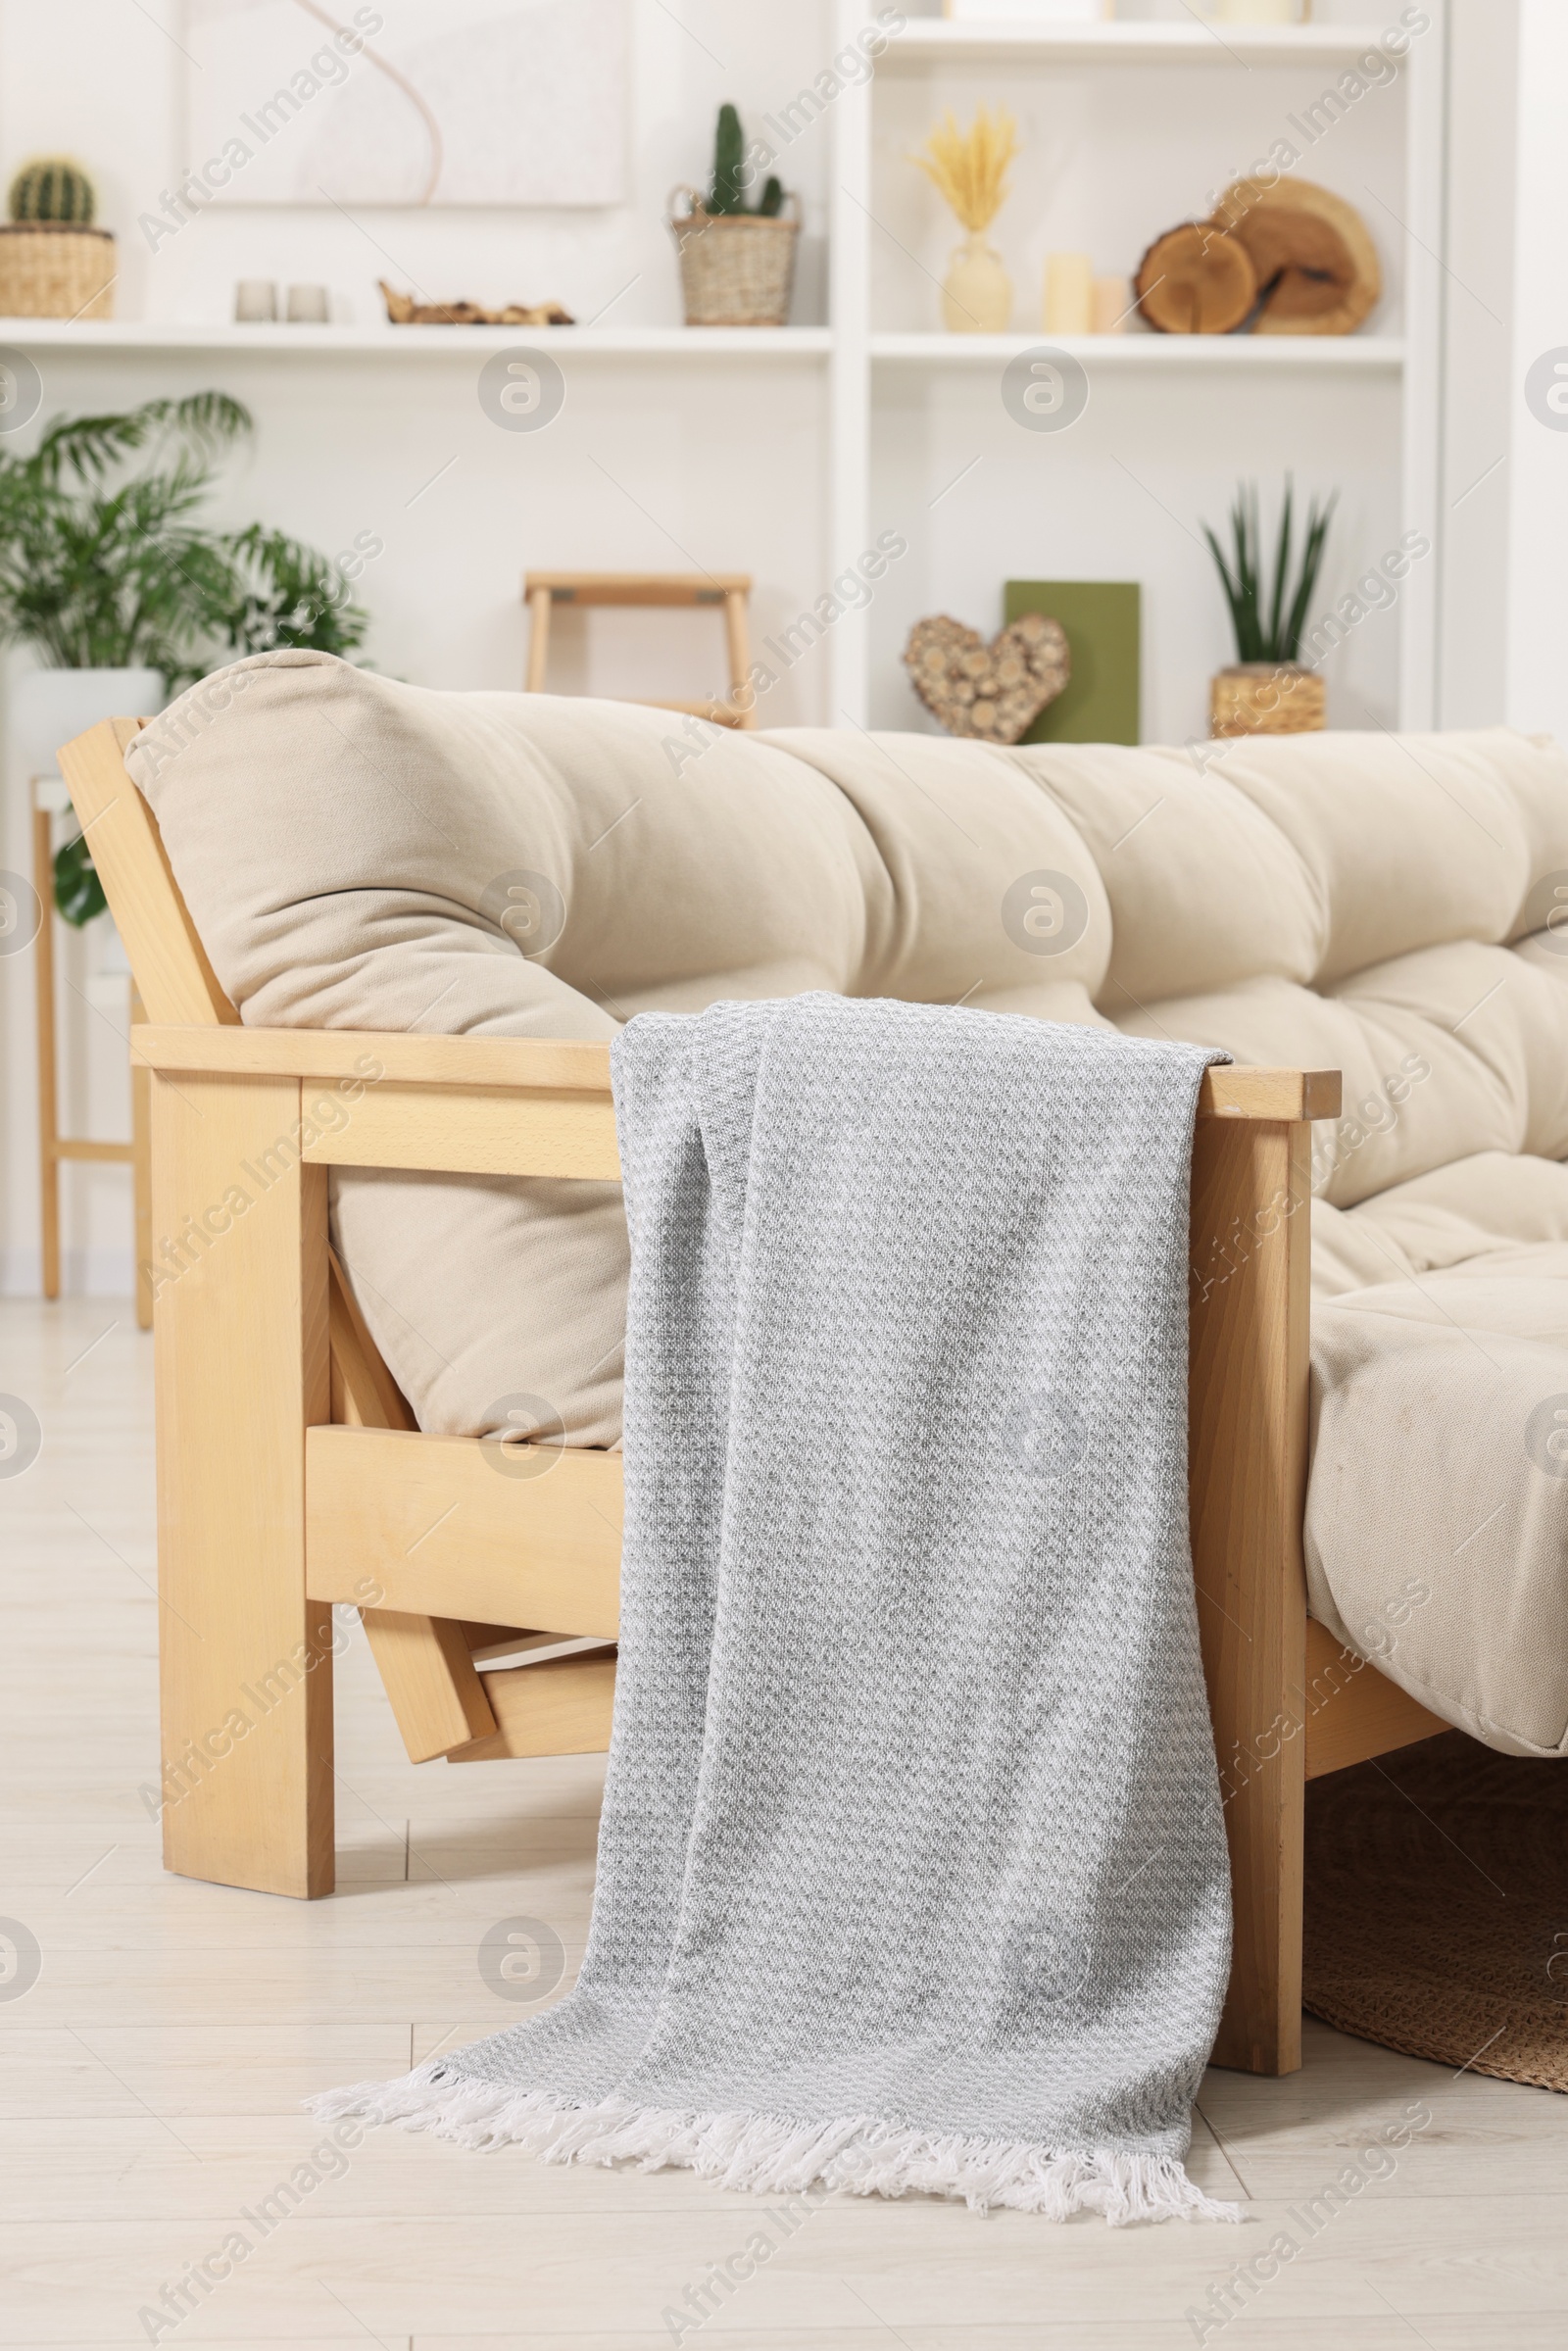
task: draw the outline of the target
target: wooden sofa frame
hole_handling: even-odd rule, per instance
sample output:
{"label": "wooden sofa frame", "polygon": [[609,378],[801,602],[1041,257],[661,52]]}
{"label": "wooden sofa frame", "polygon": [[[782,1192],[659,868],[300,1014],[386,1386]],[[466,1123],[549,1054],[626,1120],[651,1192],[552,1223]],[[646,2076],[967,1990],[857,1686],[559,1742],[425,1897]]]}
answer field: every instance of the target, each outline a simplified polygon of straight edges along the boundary
{"label": "wooden sofa frame", "polygon": [[[357,1605],[412,1760],[465,1760],[599,1750],[608,1745],[614,1656],[606,1649],[482,1671],[486,1655],[616,1633],[622,1465],[606,1451],[541,1448],[515,1465],[541,1475],[498,1476],[494,1443],[422,1434],[368,1334],[328,1249],[327,1175],[332,1164],[601,1180],[619,1176],[606,1046],[522,1039],[246,1028],[215,978],[122,752],[140,721],[105,721],[59,756],[147,1011],[132,1048],[151,1082],[164,1850],[169,1870],[232,1886],[313,1898],[334,1889],[331,1607]],[[1339,1115],[1340,1074],[1223,1066],[1206,1073],[1196,1135],[1192,1191],[1191,1533],[1204,1663],[1226,1807],[1235,1894],[1236,1953],[1215,2062],[1272,2075],[1299,2066],[1303,1781],[1446,1727],[1306,1619],[1301,1543],[1307,1446],[1310,1120]]]}

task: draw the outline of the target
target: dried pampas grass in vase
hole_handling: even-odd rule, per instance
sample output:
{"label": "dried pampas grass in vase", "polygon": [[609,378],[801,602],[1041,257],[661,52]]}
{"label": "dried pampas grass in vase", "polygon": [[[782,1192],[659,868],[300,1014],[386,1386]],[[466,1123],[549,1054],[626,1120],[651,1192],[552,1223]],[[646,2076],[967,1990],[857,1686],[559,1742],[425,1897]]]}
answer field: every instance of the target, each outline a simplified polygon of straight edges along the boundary
{"label": "dried pampas grass in vase", "polygon": [[943,311],[946,327],[953,332],[1004,332],[1011,324],[1013,289],[1005,268],[984,235],[1006,198],[1006,175],[1018,150],[1015,122],[1004,108],[993,113],[981,105],[967,131],[960,131],[952,111],[931,130],[924,149],[910,159],[926,173],[968,233],[964,244],[955,250],[943,287]]}

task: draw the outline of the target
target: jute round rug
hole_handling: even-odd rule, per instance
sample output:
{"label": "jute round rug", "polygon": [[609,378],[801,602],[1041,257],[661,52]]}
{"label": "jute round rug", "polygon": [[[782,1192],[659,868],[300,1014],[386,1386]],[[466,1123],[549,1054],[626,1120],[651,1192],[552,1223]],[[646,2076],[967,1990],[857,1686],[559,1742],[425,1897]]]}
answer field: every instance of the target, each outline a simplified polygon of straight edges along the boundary
{"label": "jute round rug", "polygon": [[1512,1759],[1453,1732],[1312,1782],[1307,1788],[1303,2004],[1309,2012],[1349,2034],[1453,2067],[1568,2093],[1568,1762]]}

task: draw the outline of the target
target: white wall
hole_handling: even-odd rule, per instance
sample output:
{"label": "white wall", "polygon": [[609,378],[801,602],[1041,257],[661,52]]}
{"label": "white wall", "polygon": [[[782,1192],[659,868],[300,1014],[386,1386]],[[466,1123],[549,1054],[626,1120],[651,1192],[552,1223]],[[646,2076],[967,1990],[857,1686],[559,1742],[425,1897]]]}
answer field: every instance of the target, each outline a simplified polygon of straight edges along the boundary
{"label": "white wall", "polygon": [[1437,702],[1440,725],[1458,728],[1494,724],[1503,715],[1506,696],[1512,416],[1516,123],[1519,83],[1518,0],[1450,0],[1446,208],[1443,298],[1445,366],[1439,392],[1442,408],[1441,561]]}
{"label": "white wall", "polygon": [[[1506,714],[1510,722],[1531,730],[1546,729],[1568,742],[1568,289],[1563,261],[1564,224],[1568,220],[1568,139],[1564,135],[1565,94],[1568,90],[1568,11],[1559,0],[1518,0],[1518,107],[1516,140],[1512,379],[1507,410],[1511,450],[1507,600]],[[1549,370],[1556,353],[1564,368],[1559,395],[1547,403],[1533,370]]]}

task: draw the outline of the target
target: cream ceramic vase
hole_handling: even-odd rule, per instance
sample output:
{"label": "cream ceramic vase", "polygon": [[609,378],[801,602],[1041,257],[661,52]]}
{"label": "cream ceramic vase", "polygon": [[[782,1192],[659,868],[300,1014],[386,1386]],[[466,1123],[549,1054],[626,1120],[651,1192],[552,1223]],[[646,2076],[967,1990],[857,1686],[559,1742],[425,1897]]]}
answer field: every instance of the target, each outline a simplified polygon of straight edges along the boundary
{"label": "cream ceramic vase", "polygon": [[962,245],[955,249],[943,286],[943,312],[946,328],[954,333],[993,333],[1005,331],[1011,324],[1013,294],[1012,284],[999,255],[986,241],[982,232],[971,232]]}

